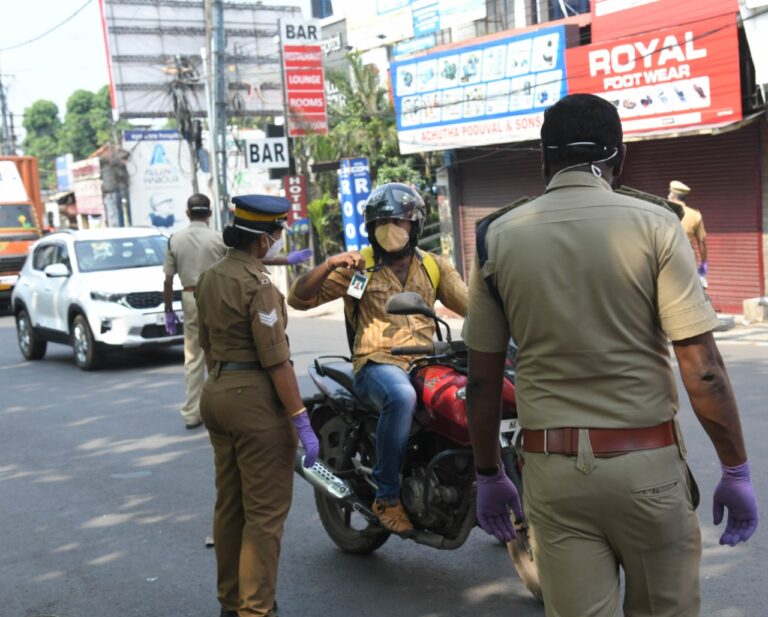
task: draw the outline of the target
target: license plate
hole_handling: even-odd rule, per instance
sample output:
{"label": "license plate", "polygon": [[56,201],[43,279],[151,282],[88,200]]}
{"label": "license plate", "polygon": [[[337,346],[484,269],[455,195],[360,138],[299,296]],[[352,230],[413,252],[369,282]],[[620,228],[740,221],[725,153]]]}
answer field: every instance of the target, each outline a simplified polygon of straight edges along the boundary
{"label": "license plate", "polygon": [[517,419],[502,419],[500,425],[500,433],[506,433],[513,432],[517,429],[518,425]]}

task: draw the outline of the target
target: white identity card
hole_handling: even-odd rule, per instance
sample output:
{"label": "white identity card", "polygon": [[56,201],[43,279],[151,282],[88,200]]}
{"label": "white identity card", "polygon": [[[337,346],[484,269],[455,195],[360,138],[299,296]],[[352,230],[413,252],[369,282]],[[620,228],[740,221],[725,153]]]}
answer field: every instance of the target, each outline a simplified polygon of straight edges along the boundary
{"label": "white identity card", "polygon": [[360,272],[356,272],[353,276],[347,291],[347,294],[354,298],[359,299],[362,297],[369,280],[367,276]]}

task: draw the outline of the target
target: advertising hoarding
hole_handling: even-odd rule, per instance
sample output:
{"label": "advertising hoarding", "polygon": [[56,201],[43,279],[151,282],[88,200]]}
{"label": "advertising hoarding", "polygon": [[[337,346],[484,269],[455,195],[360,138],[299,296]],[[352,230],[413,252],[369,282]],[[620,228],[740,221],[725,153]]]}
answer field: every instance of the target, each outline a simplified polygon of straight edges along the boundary
{"label": "advertising hoarding", "polygon": [[99,216],[104,215],[104,204],[103,200],[100,161],[99,157],[74,162],[71,169],[76,206],[76,214]]}
{"label": "advertising hoarding", "polygon": [[124,132],[125,149],[130,153],[128,164],[131,218],[133,225],[142,226],[153,226],[163,231],[172,232],[187,226],[186,203],[192,192],[192,165],[187,146],[181,140],[180,134],[174,130],[159,130],[153,131],[129,130]]}
{"label": "advertising hoarding", "polygon": [[395,62],[391,66],[395,109],[400,150],[402,154],[476,145],[520,141],[538,138],[544,110],[566,95],[566,69],[565,64],[566,26],[555,26],[514,36],[506,37]]}
{"label": "advertising hoarding", "polygon": [[281,40],[288,125],[288,136],[292,137],[315,133],[328,133],[323,64],[323,49],[320,38],[320,27],[315,21],[281,21]]}
{"label": "advertising hoarding", "polygon": [[697,21],[727,14],[734,15],[738,12],[738,0],[591,0],[591,34],[593,43],[622,38],[633,34],[647,33],[678,24],[692,24]]}
{"label": "advertising hoarding", "polygon": [[55,166],[57,182],[57,189],[60,191],[64,191],[70,189],[73,181],[71,169],[73,164],[73,154],[67,154],[65,155],[57,156],[55,159]]}
{"label": "advertising hoarding", "polygon": [[740,120],[742,116],[741,103],[737,27],[735,16],[725,16],[613,41],[569,49],[566,53],[570,93],[587,92],[597,94],[614,104],[619,111],[625,133],[631,133]]}
{"label": "advertising hoarding", "polygon": [[339,179],[339,190],[346,250],[359,250],[370,244],[364,222],[364,210],[365,202],[370,195],[371,183],[369,164],[367,158],[356,158],[354,159],[341,159],[338,173]]}

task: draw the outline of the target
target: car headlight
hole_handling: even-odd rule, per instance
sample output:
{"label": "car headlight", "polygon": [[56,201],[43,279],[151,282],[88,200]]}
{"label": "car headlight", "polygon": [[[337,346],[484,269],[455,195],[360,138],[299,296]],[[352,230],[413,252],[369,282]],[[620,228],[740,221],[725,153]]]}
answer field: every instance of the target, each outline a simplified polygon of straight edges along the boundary
{"label": "car headlight", "polygon": [[100,301],[117,303],[122,305],[127,306],[126,298],[126,294],[94,291],[90,292],[90,296],[93,300]]}

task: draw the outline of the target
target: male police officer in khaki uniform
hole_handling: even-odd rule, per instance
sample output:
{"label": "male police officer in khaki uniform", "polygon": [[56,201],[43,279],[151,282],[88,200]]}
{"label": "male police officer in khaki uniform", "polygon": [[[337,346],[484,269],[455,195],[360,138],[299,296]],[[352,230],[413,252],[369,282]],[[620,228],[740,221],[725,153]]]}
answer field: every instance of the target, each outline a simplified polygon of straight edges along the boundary
{"label": "male police officer in khaki uniform", "polygon": [[481,271],[476,260],[470,280],[469,311],[463,335],[470,349],[468,404],[478,483],[477,512],[482,527],[504,541],[514,537],[508,506],[520,513],[518,494],[500,466],[499,439],[500,394],[508,339],[512,336],[519,346],[516,383],[519,420],[523,428],[525,511],[535,534],[534,560],[538,565],[547,617],[615,617],[619,614],[620,566],[626,574],[625,617],[696,617],[700,606],[699,573],[701,542],[692,480],[684,460],[685,451],[675,417],[679,405],[667,345],[670,337],[693,409],[712,441],[722,465],[723,477],[714,494],[715,525],[728,508],[728,521],[720,543],[732,545],[748,539],[757,527],[758,514],[735,398],[711,332],[718,322],[696,276],[695,263],[678,218],[667,207],[613,192],[610,183],[620,173],[625,153],[619,116],[611,103],[592,95],[576,94],[563,99],[547,110],[541,134],[547,190],[543,196],[511,209],[491,223],[485,239],[488,257]]}
{"label": "male police officer in khaki uniform", "polygon": [[283,525],[290,508],[297,433],[306,451],[304,466],[312,466],[320,448],[302,403],[286,336],[287,315],[284,297],[272,283],[262,261],[278,256],[282,242],[281,235],[290,203],[285,199],[261,195],[235,197],[234,224],[224,229],[223,240],[233,250],[200,276],[195,294],[200,316],[200,339],[210,373],[202,393],[201,412],[214,450],[217,498],[214,514],[214,532],[217,563],[217,587],[222,617],[274,616],[277,571]]}
{"label": "male police officer in khaki uniform", "polygon": [[186,400],[181,410],[187,429],[194,429],[202,425],[199,410],[199,401],[205,377],[205,358],[199,342],[197,309],[194,298],[195,288],[199,275],[223,257],[227,251],[220,234],[209,227],[211,212],[209,197],[196,193],[190,197],[187,203],[187,216],[191,220],[188,227],[172,235],[169,240],[164,267],[165,278],[164,289],[164,299],[166,323],[166,331],[171,335],[176,334],[176,315],[172,309],[173,277],[178,273],[182,286],[182,306],[184,318],[184,353]]}
{"label": "male police officer in khaki uniform", "polygon": [[692,190],[682,182],[677,180],[672,180],[669,185],[669,192],[668,199],[682,206],[684,213],[681,222],[688,239],[694,249],[698,248],[701,261],[698,270],[700,277],[706,277],[708,270],[708,258],[706,238],[706,232],[704,227],[702,215],[699,210],[689,207],[685,202],[687,196]]}

